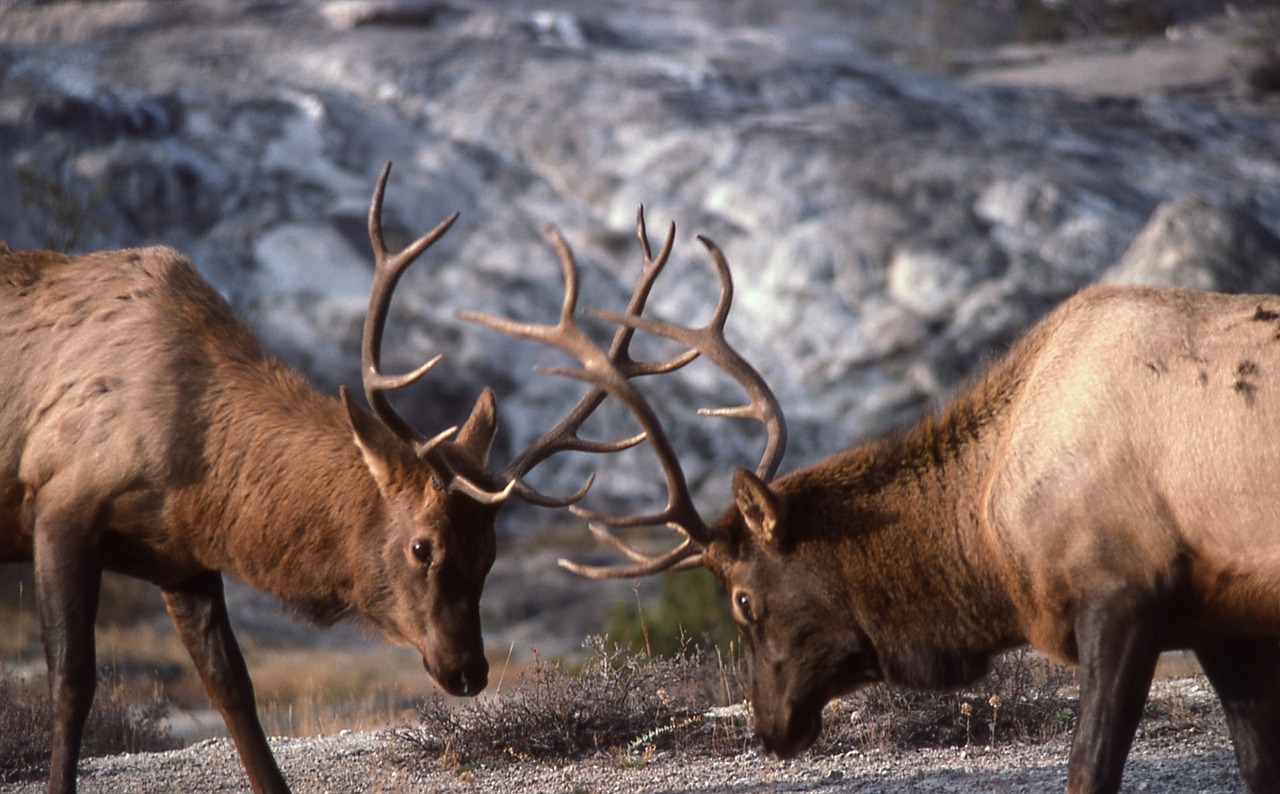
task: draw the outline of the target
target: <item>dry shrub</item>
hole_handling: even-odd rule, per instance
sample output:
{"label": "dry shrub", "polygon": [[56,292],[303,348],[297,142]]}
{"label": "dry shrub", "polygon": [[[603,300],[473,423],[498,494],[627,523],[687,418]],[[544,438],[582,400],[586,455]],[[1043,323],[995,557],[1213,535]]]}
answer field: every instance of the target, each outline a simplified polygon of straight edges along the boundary
{"label": "dry shrub", "polygon": [[829,706],[817,751],[836,752],[853,747],[903,747],[989,745],[1007,741],[1042,742],[1073,728],[1078,702],[1074,673],[1068,668],[1054,664],[1028,649],[1020,649],[995,658],[990,674],[971,688],[956,692],[934,692],[872,686]]}
{"label": "dry shrub", "polygon": [[562,663],[535,657],[535,663],[510,690],[452,707],[438,694],[420,704],[417,724],[397,730],[397,757],[412,767],[437,760],[450,768],[524,760],[564,760],[603,752],[618,758],[669,749],[684,752],[738,752],[746,725],[725,732],[703,714],[723,690],[738,697],[722,665],[701,650],[687,646],[669,658],[630,654],[617,646],[609,647],[602,637],[587,640],[588,659],[574,672]]}
{"label": "dry shrub", "polygon": [[[1186,687],[1166,688],[1157,681],[1145,705],[1141,729],[1142,734],[1148,737],[1175,737],[1188,734],[1217,732],[1225,735],[1227,731],[1224,713],[1216,697],[1191,697]],[[1202,679],[1202,688],[1210,689],[1207,679]]]}
{"label": "dry shrub", "polygon": [[[43,677],[36,681],[22,680],[3,670],[0,664],[0,783],[44,777],[48,773],[52,713],[47,684]],[[164,723],[168,705],[158,696],[139,707],[137,693],[128,690],[114,678],[101,678],[82,741],[81,753],[83,757],[172,749],[178,746]]]}
{"label": "dry shrub", "polygon": [[[755,747],[749,709],[740,706],[744,695],[745,665],[741,660],[687,647],[673,657],[634,656],[597,638],[588,641],[589,659],[575,672],[558,662],[538,659],[513,688],[496,695],[452,706],[438,695],[421,703],[416,724],[397,730],[392,756],[409,767],[423,769],[441,765],[468,776],[472,768],[528,760],[560,761],[603,752],[620,764],[642,763],[659,750],[692,755],[732,755]],[[990,675],[969,690],[945,693],[911,691],[881,686],[870,687],[828,706],[823,734],[811,752],[837,753],[853,748],[943,746],[1044,741],[1072,728],[1077,707],[1073,672],[1024,649],[997,658]]]}

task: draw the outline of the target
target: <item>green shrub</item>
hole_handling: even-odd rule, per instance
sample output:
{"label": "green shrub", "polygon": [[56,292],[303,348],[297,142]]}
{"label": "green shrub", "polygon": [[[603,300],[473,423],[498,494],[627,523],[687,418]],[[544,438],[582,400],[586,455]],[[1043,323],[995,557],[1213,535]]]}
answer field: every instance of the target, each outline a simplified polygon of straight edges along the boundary
{"label": "green shrub", "polygon": [[737,638],[737,629],[730,616],[727,598],[712,574],[700,568],[688,571],[662,573],[659,578],[659,597],[656,604],[643,606],[634,603],[620,602],[614,605],[606,631],[610,639],[638,653],[643,652],[656,656],[672,656],[689,643],[717,647],[724,653]]}
{"label": "green shrub", "polygon": [[1026,42],[1061,41],[1088,36],[1107,35],[1122,36],[1161,33],[1177,20],[1168,3],[1145,0],[1070,0],[1066,2],[1049,3],[1044,0],[1018,0],[1019,39]]}
{"label": "green shrub", "polygon": [[28,217],[28,221],[39,236],[41,247],[61,251],[70,251],[90,237],[103,231],[105,227],[93,208],[94,204],[102,201],[108,192],[103,186],[91,195],[85,195],[61,177],[44,175],[30,168],[22,168],[17,173],[21,186],[20,203]]}
{"label": "green shrub", "polygon": [[1262,93],[1275,93],[1280,92],[1280,46],[1275,46],[1263,53],[1259,61],[1248,69],[1246,76],[1246,83],[1252,90]]}

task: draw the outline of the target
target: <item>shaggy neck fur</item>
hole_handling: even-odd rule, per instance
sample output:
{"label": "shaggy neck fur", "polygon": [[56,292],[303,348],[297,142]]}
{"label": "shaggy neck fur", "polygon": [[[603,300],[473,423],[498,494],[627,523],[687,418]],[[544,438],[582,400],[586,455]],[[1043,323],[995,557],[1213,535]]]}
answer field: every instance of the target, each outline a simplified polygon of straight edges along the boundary
{"label": "shaggy neck fur", "polygon": [[1030,352],[1045,329],[1023,343],[942,413],[929,416],[902,434],[858,446],[777,481],[774,488],[786,497],[792,548],[815,567],[839,566],[849,611],[875,644],[885,676],[900,683],[933,688],[961,685],[983,674],[992,655],[1024,641],[1017,616],[995,564],[984,515],[986,476],[1007,415],[1029,373]]}
{"label": "shaggy neck fur", "polygon": [[181,515],[175,525],[194,527],[190,540],[203,565],[221,570],[283,600],[317,622],[328,625],[360,608],[360,591],[370,577],[369,564],[383,552],[367,543],[378,535],[366,531],[382,518],[383,501],[355,443],[343,409],[337,400],[319,395],[299,376],[268,359],[246,363],[242,377],[224,379],[229,386],[209,394],[204,410],[206,439],[203,458],[193,463],[190,487],[178,491],[171,510]]}

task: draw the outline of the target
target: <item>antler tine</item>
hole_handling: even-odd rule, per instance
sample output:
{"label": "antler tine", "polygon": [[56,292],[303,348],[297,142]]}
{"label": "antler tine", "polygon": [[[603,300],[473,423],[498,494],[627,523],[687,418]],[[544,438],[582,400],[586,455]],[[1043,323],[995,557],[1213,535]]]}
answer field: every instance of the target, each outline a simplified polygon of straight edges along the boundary
{"label": "antler tine", "polygon": [[[516,476],[522,476],[543,460],[560,451],[614,452],[631,447],[644,440],[643,434],[614,443],[585,442],[576,435],[586,419],[597,409],[608,394],[601,387],[593,386],[557,427],[545,434],[507,467]],[[671,223],[658,257],[652,256],[645,223],[643,205],[637,209],[637,234],[644,256],[642,272],[628,304],[627,312],[631,314],[642,314],[655,281],[667,263],[674,244],[675,224]],[[629,347],[635,330],[620,324],[610,345],[608,357],[626,378],[675,371],[697,357],[697,351],[689,351],[663,362],[636,362],[630,355]]]}
{"label": "antler tine", "polygon": [[[696,352],[683,354],[668,362],[638,363],[632,360],[627,349],[635,330],[620,326],[608,354],[582,331],[577,321],[578,267],[570,246],[554,226],[546,230],[560,261],[566,293],[559,318],[555,324],[522,323],[471,312],[460,313],[463,318],[515,337],[535,340],[562,351],[579,360],[580,368],[548,368],[543,371],[584,381],[593,387],[559,426],[543,436],[509,468],[518,477],[532,467],[533,463],[560,449],[602,448],[599,443],[585,442],[576,434],[582,423],[606,396],[613,396],[625,405],[642,428],[642,434],[606,446],[621,449],[648,440],[663,469],[669,497],[665,509],[655,514],[615,517],[571,507],[576,515],[616,527],[663,524],[671,525],[689,537],[687,543],[706,545],[711,533],[693,504],[683,471],[657,416],[646,399],[628,380],[632,377],[675,369],[693,360]],[[669,256],[674,227],[657,258],[645,253],[646,266],[629,307],[637,314],[642,311],[653,283]],[[647,248],[642,213],[638,225],[642,238],[642,248]],[[522,496],[531,489],[523,485]]]}
{"label": "antler tine", "polygon": [[657,557],[646,555],[636,550],[599,525],[589,524],[590,529],[596,536],[612,545],[637,564],[632,566],[596,566],[586,565],[562,558],[557,561],[560,566],[576,574],[593,579],[620,578],[637,578],[668,570],[675,571],[700,567],[702,549],[688,537],[678,546]]}
{"label": "antler tine", "polygon": [[[637,236],[644,258],[641,275],[627,308],[628,315],[641,316],[654,284],[668,261],[674,246],[676,228],[674,222],[670,223],[662,246],[656,258],[652,256],[644,215],[643,204],[637,209]],[[626,378],[645,375],[664,374],[678,370],[697,358],[700,353],[695,349],[691,349],[664,361],[637,362],[630,356],[629,345],[636,329],[620,324],[616,332],[610,351],[610,357],[617,361]],[[596,315],[593,310],[589,314]]]}
{"label": "antler tine", "polygon": [[[520,479],[525,472],[542,459],[556,451],[567,449],[595,452],[619,451],[643,442],[643,434],[613,442],[591,442],[578,438],[576,430],[598,404],[584,408],[585,399],[557,427],[544,435],[504,470],[503,475],[522,499],[541,506],[562,507],[575,503],[584,497],[594,479],[594,475],[575,493],[567,497],[555,497],[538,492]],[[559,316],[555,324],[523,323],[466,310],[456,313],[464,320],[477,323],[510,336],[535,340],[569,352],[586,344],[594,347],[576,325],[577,302],[580,289],[577,268],[567,244],[557,230],[549,226],[546,230],[559,256],[564,284],[564,295]],[[554,447],[529,463],[542,448]]]}
{"label": "antler tine", "polygon": [[[569,413],[553,428],[545,433],[515,458],[503,471],[503,477],[520,483],[517,491],[524,500],[541,506],[564,507],[580,501],[588,491],[594,476],[576,493],[566,497],[556,497],[538,492],[523,482],[522,478],[541,462],[559,452],[574,451],[596,454],[613,453],[633,447],[646,440],[644,432],[628,438],[605,442],[582,439],[579,433],[581,427],[608,396],[607,390],[593,384]],[[657,258],[652,255],[645,224],[643,206],[637,209],[637,233],[644,256],[642,273],[628,304],[628,312],[638,314],[642,312],[657,278],[665,267],[674,245],[675,225],[671,223]],[[629,346],[635,329],[619,325],[608,351],[608,360],[627,378],[651,374],[661,374],[679,369],[697,357],[697,351],[687,351],[666,361],[638,363],[630,357]],[[577,325],[574,319],[579,291],[579,276],[574,258],[557,230],[547,229],[560,260],[566,288],[559,321],[561,325]],[[540,336],[530,334],[531,326],[469,312],[459,312],[462,317],[510,335],[541,340]],[[550,374],[568,374],[563,370],[538,367],[539,371]]]}
{"label": "antler tine", "polygon": [[375,272],[364,324],[361,353],[362,377],[367,401],[380,420],[399,437],[413,444],[421,443],[421,437],[393,408],[385,395],[386,391],[404,387],[420,379],[439,362],[442,356],[436,356],[415,370],[399,375],[386,375],[381,372],[381,347],[387,314],[394,289],[406,268],[448,231],[459,215],[455,212],[441,222],[433,229],[393,256],[386,248],[381,221],[381,215],[385,190],[392,163],[386,162],[377,182],[368,215],[368,231],[374,256]]}
{"label": "antler tine", "polygon": [[756,419],[765,426],[767,440],[756,474],[767,481],[775,475],[785,452],[787,432],[785,421],[779,402],[763,378],[728,342],[725,336],[725,326],[733,298],[733,287],[731,271],[722,250],[711,240],[701,235],[697,238],[707,248],[721,282],[721,293],[711,320],[702,328],[690,328],[629,313],[625,315],[602,312],[593,313],[602,319],[677,341],[700,353],[740,384],[751,400],[748,404],[736,407],[700,410],[699,414]]}

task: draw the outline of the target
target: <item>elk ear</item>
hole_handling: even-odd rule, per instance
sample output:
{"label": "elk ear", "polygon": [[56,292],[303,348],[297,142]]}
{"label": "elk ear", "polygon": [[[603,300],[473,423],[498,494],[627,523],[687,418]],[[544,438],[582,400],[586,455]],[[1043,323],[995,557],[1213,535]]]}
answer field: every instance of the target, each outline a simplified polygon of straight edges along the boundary
{"label": "elk ear", "polygon": [[764,481],[748,469],[739,469],[734,475],[733,488],[735,503],[747,526],[760,545],[776,546],[781,540],[779,533],[785,512],[783,503]]}
{"label": "elk ear", "polygon": [[497,413],[496,402],[492,390],[486,387],[478,398],[468,418],[456,437],[456,444],[479,461],[482,467],[486,464],[497,428]]}
{"label": "elk ear", "polygon": [[362,453],[366,464],[378,485],[379,489],[385,493],[394,479],[393,461],[401,455],[397,444],[401,443],[372,413],[355,403],[344,385],[340,389],[340,398],[346,410],[355,440]]}

